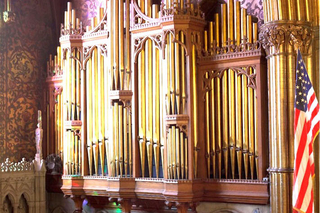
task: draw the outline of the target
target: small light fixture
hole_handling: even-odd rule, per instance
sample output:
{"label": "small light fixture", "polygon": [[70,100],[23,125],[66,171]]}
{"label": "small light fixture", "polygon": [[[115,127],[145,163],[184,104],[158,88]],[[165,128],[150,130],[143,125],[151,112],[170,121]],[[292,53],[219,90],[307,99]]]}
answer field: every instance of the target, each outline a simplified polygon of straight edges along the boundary
{"label": "small light fixture", "polygon": [[11,0],[4,0],[4,6],[3,19],[5,23],[10,23],[15,21],[15,13],[14,13],[10,10],[12,9],[11,6]]}

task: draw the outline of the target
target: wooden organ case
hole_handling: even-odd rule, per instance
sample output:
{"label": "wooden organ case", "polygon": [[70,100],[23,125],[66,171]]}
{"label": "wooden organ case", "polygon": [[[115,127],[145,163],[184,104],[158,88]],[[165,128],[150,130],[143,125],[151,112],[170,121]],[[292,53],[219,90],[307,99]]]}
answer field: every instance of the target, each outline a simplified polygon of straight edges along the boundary
{"label": "wooden organ case", "polygon": [[64,167],[62,192],[73,198],[79,211],[81,210],[83,199],[102,206],[111,201],[120,202],[123,212],[129,212],[132,207],[146,204],[150,200],[161,205],[173,206],[181,213],[203,201],[232,202],[255,204],[267,204],[269,199],[267,171],[268,159],[268,118],[267,79],[265,55],[258,39],[258,27],[246,10],[240,7],[240,2],[231,0],[225,4],[218,4],[222,11],[207,19],[214,21],[206,21],[198,3],[189,0],[183,1],[167,0],[155,5],[152,0],[108,0],[104,8],[99,9],[97,17],[92,18],[91,26],[83,27],[69,3],[61,30],[60,45],[57,49],[57,55],[48,62],[47,95],[47,138],[49,142],[48,151],[61,155]]}

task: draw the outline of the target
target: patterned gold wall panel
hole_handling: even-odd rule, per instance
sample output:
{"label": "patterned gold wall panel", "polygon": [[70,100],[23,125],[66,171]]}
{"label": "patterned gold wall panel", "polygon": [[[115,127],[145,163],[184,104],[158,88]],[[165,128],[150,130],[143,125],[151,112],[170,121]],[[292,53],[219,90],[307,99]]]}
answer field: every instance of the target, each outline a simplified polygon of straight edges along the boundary
{"label": "patterned gold wall panel", "polygon": [[106,4],[106,0],[72,0],[73,8],[77,9],[76,10],[76,17],[79,17],[82,22],[83,22],[83,26],[91,25],[90,24],[90,19],[93,17],[97,16],[97,12],[99,7],[104,7]]}
{"label": "patterned gold wall panel", "polygon": [[[34,132],[37,122],[37,109],[43,109],[43,84],[39,82],[44,82],[46,70],[46,58],[53,48],[54,40],[52,30],[53,25],[50,4],[50,0],[31,0],[29,1],[21,0],[12,1],[12,9],[16,14],[16,21],[13,23],[1,23],[0,34],[0,119],[0,161],[4,161],[5,158],[9,157],[11,161],[17,161],[24,157],[28,160],[34,156],[35,152]],[[2,9],[4,5],[0,5]]]}

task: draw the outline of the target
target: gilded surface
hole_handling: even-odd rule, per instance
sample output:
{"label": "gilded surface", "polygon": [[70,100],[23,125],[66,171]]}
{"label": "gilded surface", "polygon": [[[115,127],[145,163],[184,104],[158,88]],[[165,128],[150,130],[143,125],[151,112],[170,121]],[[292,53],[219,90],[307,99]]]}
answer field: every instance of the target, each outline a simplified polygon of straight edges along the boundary
{"label": "gilded surface", "polygon": [[0,66],[0,161],[4,161],[5,157],[9,157],[11,161],[21,160],[22,157],[29,159],[33,157],[35,153],[34,131],[37,121],[37,110],[40,109],[43,102],[42,93],[42,85],[38,82],[44,82],[46,57],[49,53],[50,48],[53,42],[52,37],[52,24],[50,7],[49,0],[42,1],[34,0],[28,1],[18,0],[12,2],[12,9],[16,14],[16,19],[14,23],[1,23]]}
{"label": "gilded surface", "polygon": [[[240,0],[241,4],[241,7],[246,8],[248,13],[249,14],[253,16],[258,18],[258,23],[260,27],[263,23],[263,18],[264,20],[263,13],[263,0]],[[225,2],[229,2],[226,0],[225,0]]]}

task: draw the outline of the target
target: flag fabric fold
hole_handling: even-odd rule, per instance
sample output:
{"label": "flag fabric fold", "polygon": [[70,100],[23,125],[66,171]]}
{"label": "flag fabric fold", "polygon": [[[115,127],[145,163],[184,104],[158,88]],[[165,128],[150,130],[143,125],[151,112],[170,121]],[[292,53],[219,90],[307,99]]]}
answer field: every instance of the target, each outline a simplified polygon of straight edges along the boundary
{"label": "flag fabric fold", "polygon": [[320,116],[319,105],[305,66],[300,51],[298,53],[296,71],[295,99],[294,110],[294,150],[295,154],[294,169],[293,194],[293,213],[314,213],[313,198],[313,186],[312,179],[314,175],[313,145],[313,142],[319,132],[320,126],[319,122],[320,120]]}

